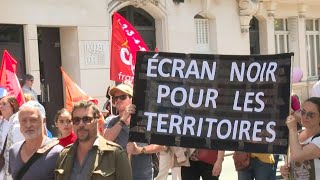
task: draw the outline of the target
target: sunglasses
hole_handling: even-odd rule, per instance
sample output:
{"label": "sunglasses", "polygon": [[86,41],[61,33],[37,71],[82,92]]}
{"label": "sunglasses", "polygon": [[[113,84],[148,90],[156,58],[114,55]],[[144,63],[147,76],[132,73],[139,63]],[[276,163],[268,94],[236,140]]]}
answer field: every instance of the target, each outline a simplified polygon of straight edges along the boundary
{"label": "sunglasses", "polygon": [[72,123],[75,125],[79,125],[81,120],[82,120],[84,124],[90,124],[93,120],[97,118],[98,117],[93,117],[86,116],[82,117],[73,117],[72,119]]}
{"label": "sunglasses", "polygon": [[112,99],[112,103],[114,103],[119,99],[123,101],[124,100],[126,100],[129,95],[122,95],[118,96],[113,96]]}
{"label": "sunglasses", "polygon": [[312,112],[307,112],[304,110],[300,110],[300,113],[302,117],[306,116],[304,117],[309,118],[311,119],[314,118],[317,114],[318,113]]}

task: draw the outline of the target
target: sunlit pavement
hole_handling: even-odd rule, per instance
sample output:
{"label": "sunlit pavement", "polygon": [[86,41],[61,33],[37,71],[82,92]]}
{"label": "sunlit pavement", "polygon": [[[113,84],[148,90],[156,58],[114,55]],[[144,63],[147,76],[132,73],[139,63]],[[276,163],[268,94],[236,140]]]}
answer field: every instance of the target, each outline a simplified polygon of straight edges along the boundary
{"label": "sunlit pavement", "polygon": [[[233,159],[232,157],[233,151],[226,151],[224,160],[223,165],[222,172],[219,178],[219,180],[237,180],[237,171],[235,169]],[[281,160],[283,161],[279,161],[278,166],[277,175],[277,179],[282,179],[282,177],[280,175],[279,168],[283,163],[285,161]],[[172,177],[170,176],[169,175],[168,180],[172,180]]]}

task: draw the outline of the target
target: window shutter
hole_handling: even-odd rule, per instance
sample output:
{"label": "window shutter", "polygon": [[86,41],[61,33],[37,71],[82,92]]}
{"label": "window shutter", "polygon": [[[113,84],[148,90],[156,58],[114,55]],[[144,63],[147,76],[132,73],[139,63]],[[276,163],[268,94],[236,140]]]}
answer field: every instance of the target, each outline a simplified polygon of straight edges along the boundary
{"label": "window shutter", "polygon": [[201,19],[195,18],[196,36],[196,44],[200,51],[201,50],[208,50],[209,48],[209,28],[208,19]]}
{"label": "window shutter", "polygon": [[299,66],[299,51],[300,53],[299,46],[299,40],[298,23],[298,17],[289,17],[288,20],[289,39],[289,51],[291,52],[295,52],[294,61],[294,66],[297,67]]}

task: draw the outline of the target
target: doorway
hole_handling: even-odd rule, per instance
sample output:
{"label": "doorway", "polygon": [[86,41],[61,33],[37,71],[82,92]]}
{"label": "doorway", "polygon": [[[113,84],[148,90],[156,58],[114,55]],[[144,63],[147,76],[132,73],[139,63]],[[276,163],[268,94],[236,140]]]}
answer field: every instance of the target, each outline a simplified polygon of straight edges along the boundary
{"label": "doorway", "polygon": [[14,25],[0,24],[0,63],[1,63],[4,49],[5,50],[7,50],[17,62],[17,77],[20,79],[24,77],[26,71],[25,64],[25,58],[24,43],[23,26],[21,25]]}
{"label": "doorway", "polygon": [[64,107],[63,98],[63,92],[62,75],[60,70],[61,64],[60,38],[59,28],[39,27],[37,32],[38,32],[39,61],[40,70],[41,92],[41,96],[40,101],[45,106],[46,112],[47,126],[51,132],[55,135],[57,135],[56,129],[54,123],[54,117],[56,112],[60,109]]}
{"label": "doorway", "polygon": [[250,54],[260,54],[260,48],[259,31],[259,22],[257,18],[255,17],[253,17],[250,22],[249,34],[250,38]]}

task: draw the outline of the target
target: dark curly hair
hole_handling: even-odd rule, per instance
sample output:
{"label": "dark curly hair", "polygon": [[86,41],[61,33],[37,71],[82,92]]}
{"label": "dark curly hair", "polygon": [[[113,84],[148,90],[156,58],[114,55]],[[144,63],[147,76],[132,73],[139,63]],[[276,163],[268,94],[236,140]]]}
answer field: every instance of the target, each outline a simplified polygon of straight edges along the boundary
{"label": "dark curly hair", "polygon": [[310,102],[316,105],[319,113],[320,111],[320,98],[318,97],[311,97],[304,102]]}
{"label": "dark curly hair", "polygon": [[73,117],[73,112],[77,109],[83,108],[86,109],[90,107],[92,107],[93,111],[93,116],[96,118],[98,118],[100,114],[99,110],[96,105],[92,102],[87,100],[83,100],[81,101],[76,103],[73,108],[71,114]]}

